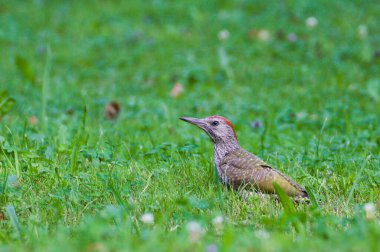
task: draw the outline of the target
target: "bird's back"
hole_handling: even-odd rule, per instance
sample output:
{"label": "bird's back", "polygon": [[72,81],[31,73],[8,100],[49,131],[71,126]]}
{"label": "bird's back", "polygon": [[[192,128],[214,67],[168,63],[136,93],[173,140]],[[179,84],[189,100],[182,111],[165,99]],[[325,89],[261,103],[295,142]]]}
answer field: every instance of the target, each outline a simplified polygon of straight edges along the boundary
{"label": "bird's back", "polygon": [[221,159],[218,165],[218,169],[219,175],[222,181],[236,189],[239,188],[248,188],[252,187],[257,190],[267,193],[275,193],[273,182],[277,183],[288,195],[293,196],[308,197],[307,193],[304,188],[299,185],[290,178],[267,164],[256,156],[242,149],[238,149],[238,150],[228,153],[225,157]]}

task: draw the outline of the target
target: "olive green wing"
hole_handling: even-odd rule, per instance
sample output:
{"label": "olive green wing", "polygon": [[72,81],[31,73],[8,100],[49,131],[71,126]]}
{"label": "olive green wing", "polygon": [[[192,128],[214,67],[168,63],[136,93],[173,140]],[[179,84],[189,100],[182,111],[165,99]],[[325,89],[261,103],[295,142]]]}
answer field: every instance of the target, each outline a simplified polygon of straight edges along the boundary
{"label": "olive green wing", "polygon": [[228,154],[221,162],[221,176],[224,181],[235,188],[244,187],[250,187],[252,186],[257,190],[268,193],[275,193],[275,190],[273,186],[273,182],[277,183],[289,196],[297,196],[308,197],[305,189],[300,186],[287,176],[275,169],[271,167],[259,158],[252,154],[243,150],[240,150],[236,152]]}

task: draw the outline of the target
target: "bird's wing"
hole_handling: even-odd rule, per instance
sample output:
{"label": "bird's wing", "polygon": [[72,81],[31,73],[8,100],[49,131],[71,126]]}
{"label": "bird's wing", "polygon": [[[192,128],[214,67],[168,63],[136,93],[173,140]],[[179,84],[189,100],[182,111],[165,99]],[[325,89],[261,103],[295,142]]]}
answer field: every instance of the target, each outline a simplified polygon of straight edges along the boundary
{"label": "bird's wing", "polygon": [[267,164],[259,158],[252,154],[243,150],[238,151],[230,154],[223,158],[220,164],[221,169],[220,169],[222,179],[235,188],[243,186],[252,186],[258,190],[268,193],[276,193],[272,183],[275,182],[290,196],[298,196],[307,197],[306,190],[296,183],[291,179],[282,173]]}

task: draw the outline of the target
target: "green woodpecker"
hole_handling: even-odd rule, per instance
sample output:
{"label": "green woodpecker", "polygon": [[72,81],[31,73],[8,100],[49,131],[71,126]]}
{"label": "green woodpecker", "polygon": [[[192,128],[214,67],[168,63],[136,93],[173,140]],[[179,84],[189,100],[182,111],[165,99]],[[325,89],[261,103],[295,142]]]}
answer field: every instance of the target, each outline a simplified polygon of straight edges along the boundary
{"label": "green woodpecker", "polygon": [[304,198],[308,199],[308,195],[305,189],[290,178],[279,171],[273,168],[258,157],[245,150],[239,145],[234,127],[230,121],[221,116],[212,116],[201,119],[186,117],[182,117],[179,119],[195,125],[205,131],[214,143],[214,161],[218,174],[219,178],[222,183],[235,189],[243,188],[271,194],[276,194],[273,182],[277,183],[289,196],[296,198]]}

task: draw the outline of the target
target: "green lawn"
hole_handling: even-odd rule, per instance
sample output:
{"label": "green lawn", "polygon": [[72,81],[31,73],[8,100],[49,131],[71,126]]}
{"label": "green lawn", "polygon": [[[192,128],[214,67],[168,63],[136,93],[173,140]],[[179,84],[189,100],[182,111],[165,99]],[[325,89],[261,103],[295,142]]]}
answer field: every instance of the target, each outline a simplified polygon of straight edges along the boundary
{"label": "green lawn", "polygon": [[[0,1],[0,251],[306,251],[380,251],[380,224],[379,219],[380,195],[380,4],[376,1],[291,1],[43,1]],[[277,202],[272,199],[244,198],[220,185],[215,177],[212,144],[204,132],[179,120],[180,116],[204,117],[215,114],[226,116],[234,123],[241,145],[305,186],[316,199],[310,206],[298,205],[295,210],[285,201]],[[104,108],[112,99],[120,104],[121,111],[117,120],[106,120],[103,114]],[[180,95],[170,95],[176,82],[184,88]],[[16,102],[12,109],[10,97]]]}

